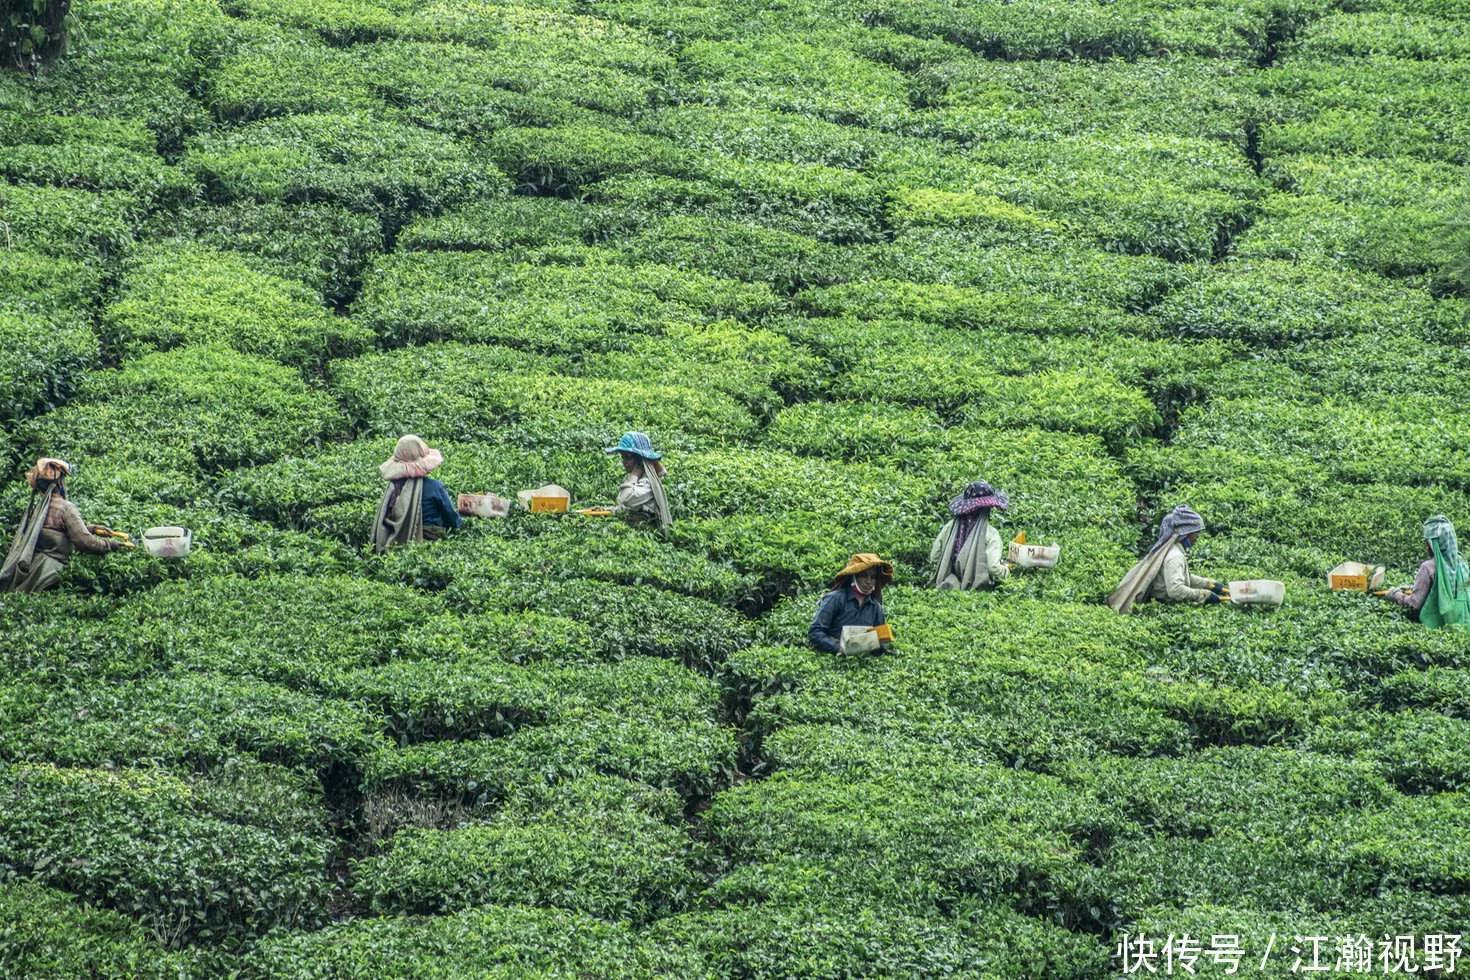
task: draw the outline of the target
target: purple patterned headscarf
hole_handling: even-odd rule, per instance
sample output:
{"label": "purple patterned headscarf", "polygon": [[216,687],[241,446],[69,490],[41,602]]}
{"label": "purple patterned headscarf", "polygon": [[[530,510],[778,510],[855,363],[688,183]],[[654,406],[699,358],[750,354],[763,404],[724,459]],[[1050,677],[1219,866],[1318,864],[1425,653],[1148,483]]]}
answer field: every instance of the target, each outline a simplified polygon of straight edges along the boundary
{"label": "purple patterned headscarf", "polygon": [[1005,494],[995,489],[987,481],[979,480],[968,485],[962,493],[950,502],[949,509],[956,521],[956,530],[953,554],[958,557],[970,535],[982,521],[988,522],[990,509],[1006,510],[1008,506],[1008,499]]}
{"label": "purple patterned headscarf", "polygon": [[962,517],[973,513],[981,508],[1006,510],[1008,506],[1007,495],[993,488],[987,481],[979,480],[968,484],[963,492],[949,503],[950,513],[956,517]]}

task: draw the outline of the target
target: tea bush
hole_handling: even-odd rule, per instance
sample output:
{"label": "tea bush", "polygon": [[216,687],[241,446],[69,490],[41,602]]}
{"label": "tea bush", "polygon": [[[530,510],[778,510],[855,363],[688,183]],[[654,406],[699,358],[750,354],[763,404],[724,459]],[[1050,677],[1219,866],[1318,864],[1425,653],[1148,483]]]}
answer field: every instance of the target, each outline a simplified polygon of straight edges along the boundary
{"label": "tea bush", "polygon": [[673,216],[653,224],[619,246],[633,261],[654,261],[674,266],[752,282],[769,283],[776,292],[790,292],[810,284],[828,283],[845,278],[846,258],[837,247],[818,241],[749,224],[702,218]]}
{"label": "tea bush", "polygon": [[336,924],[315,932],[279,933],[260,942],[245,960],[253,975],[323,978],[369,978],[389,973],[447,980],[466,971],[482,971],[488,975],[532,972],[554,975],[589,973],[627,979],[652,975],[697,976],[700,965],[691,953],[674,946],[644,941],[627,926],[566,910],[493,905],[440,916],[387,916],[362,918]]}
{"label": "tea bush", "polygon": [[1181,758],[1132,759],[1097,757],[1068,773],[1068,781],[1085,788],[1118,808],[1145,832],[1195,838],[1234,831],[1267,833],[1276,826],[1333,816],[1345,810],[1376,809],[1390,802],[1394,794],[1371,763],[1276,747],[1238,746],[1210,749]]}
{"label": "tea bush", "polygon": [[701,153],[748,160],[839,167],[858,170],[880,158],[886,150],[900,146],[900,139],[885,133],[845,126],[797,113],[774,111],[763,108],[726,108],[707,105],[691,104],[665,107],[639,120],[640,128]]}
{"label": "tea bush", "polygon": [[99,343],[95,332],[86,318],[76,314],[51,313],[43,314],[0,307],[0,418],[13,418],[56,406],[70,391],[76,378],[96,364],[99,358]]}
{"label": "tea bush", "polygon": [[698,950],[714,975],[778,976],[789,970],[807,976],[871,977],[996,971],[1004,975],[1091,976],[1104,967],[1102,948],[1041,919],[1018,914],[1004,905],[967,901],[955,920],[935,915],[924,916],[881,906],[849,906],[823,899],[808,902],[761,902],[673,916],[656,923],[649,935],[673,948]]}
{"label": "tea bush", "polygon": [[70,141],[65,143],[11,145],[0,147],[0,174],[17,184],[46,184],[94,191],[115,190],[131,192],[141,200],[156,205],[172,205],[188,199],[195,190],[194,184],[179,169],[167,165],[155,155],[105,143],[97,144]]}
{"label": "tea bush", "polygon": [[860,56],[830,36],[757,35],[726,40],[692,42],[684,48],[680,66],[687,77],[685,101],[743,108],[764,108],[817,117],[834,123],[887,128],[902,122],[908,114],[907,81],[900,72]]}
{"label": "tea bush", "polygon": [[216,116],[227,122],[237,124],[267,117],[306,113],[373,113],[385,107],[370,87],[371,74],[355,54],[267,27],[261,21],[241,21],[242,36],[238,45],[211,76],[211,106]]}
{"label": "tea bush", "polygon": [[317,297],[304,285],[254,270],[243,260],[231,254],[194,246],[139,250],[130,258],[117,298],[103,311],[102,333],[112,351],[125,358],[149,351],[187,345],[217,345],[295,365],[319,364],[332,357],[356,352],[369,339],[366,330],[323,309]]}
{"label": "tea bush", "polygon": [[167,951],[149,938],[147,931],[125,915],[115,911],[88,907],[66,893],[26,879],[0,886],[0,965],[24,975],[123,975],[152,978],[188,976],[191,960],[187,953]]}
{"label": "tea bush", "polygon": [[940,773],[920,768],[907,781],[891,778],[861,779],[782,771],[760,782],[736,787],[718,796],[706,819],[713,843],[741,863],[788,865],[797,860],[831,871],[832,899],[918,908],[944,895],[962,893],[989,901],[1067,903],[1077,880],[1077,847],[1070,838],[1097,819],[1096,807],[1072,796],[1048,778],[981,764]]}
{"label": "tea bush", "polygon": [[27,97],[46,113],[89,116],[142,122],[156,135],[160,149],[176,150],[186,135],[208,125],[208,112],[194,93],[229,45],[230,23],[215,0],[104,0],[77,8],[77,29],[71,32],[69,54],[28,88]]}
{"label": "tea bush", "polygon": [[575,518],[560,519],[526,515],[508,520],[503,530],[498,526],[481,535],[466,531],[441,547],[398,551],[384,558],[381,575],[423,587],[443,587],[456,580],[467,580],[494,575],[530,581],[541,579],[591,578],[632,586],[649,585],[730,606],[749,601],[756,586],[752,579],[700,554],[671,547],[645,531],[616,522],[601,521],[590,527]]}
{"label": "tea bush", "polygon": [[[486,362],[513,363],[503,350],[452,345],[433,345],[332,363],[331,371],[350,415],[370,431],[383,436],[414,432],[430,440],[444,438],[478,442],[492,437],[508,444],[595,452],[615,444],[623,431],[646,430],[662,448],[699,445],[718,435],[736,435],[750,432],[754,424],[749,412],[728,395],[711,390],[636,381],[578,377],[539,371],[485,370]],[[421,370],[426,363],[445,366],[428,384]]]}
{"label": "tea bush", "polygon": [[1072,243],[1038,248],[999,243],[953,228],[921,228],[897,234],[891,246],[875,251],[870,277],[977,287],[999,291],[1022,291],[1140,312],[1151,306],[1171,290],[1189,282],[1195,275],[1191,269],[1153,256],[1120,255]]}
{"label": "tea bush", "polygon": [[444,592],[449,602],[460,609],[479,611],[487,609],[513,613],[528,610],[562,616],[586,623],[593,632],[594,649],[611,658],[644,655],[681,659],[689,666],[709,665],[749,642],[749,629],[731,612],[706,601],[661,590],[649,585],[619,585],[587,578],[556,579],[527,577],[508,581],[461,578],[451,583]]}
{"label": "tea bush", "polygon": [[615,780],[584,780],[561,785],[528,810],[511,804],[491,821],[450,830],[406,829],[393,836],[383,854],[360,861],[355,867],[354,890],[374,912],[431,914],[493,903],[561,907],[616,921],[644,922],[680,908],[697,881],[685,853],[689,845],[685,833],[653,812],[630,783],[622,789]]}
{"label": "tea bush", "polygon": [[164,469],[186,472],[270,459],[300,449],[340,430],[341,422],[335,405],[324,395],[307,387],[293,369],[219,348],[189,347],[141,356],[118,369],[91,374],[79,388],[77,398],[60,409],[29,421],[20,429],[25,445],[41,453],[76,459],[101,459],[161,465]]}
{"label": "tea bush", "polygon": [[1145,394],[1102,371],[1042,371],[1021,377],[973,370],[973,361],[956,352],[939,351],[928,353],[889,348],[865,359],[861,364],[836,380],[834,391],[849,398],[891,398],[907,404],[927,405],[970,422],[991,426],[1012,427],[1039,426],[1066,431],[1099,434],[1115,445],[1148,432],[1157,422],[1157,411]]}
{"label": "tea bush", "polygon": [[1331,338],[1357,332],[1393,333],[1405,330],[1430,343],[1441,343],[1459,334],[1460,313],[1450,305],[1436,302],[1422,293],[1395,286],[1365,273],[1355,274],[1279,261],[1253,261],[1236,263],[1219,276],[1177,289],[1152,310],[1166,328],[1185,336],[1233,338],[1260,344],[1285,343]]}
{"label": "tea bush", "polygon": [[0,187],[0,227],[7,249],[13,248],[81,261],[107,260],[116,256],[130,246],[134,239],[134,229],[145,209],[137,196],[125,191],[89,191],[75,188],[8,184]]}
{"label": "tea bush", "polygon": [[885,239],[881,220],[887,204],[887,190],[878,180],[853,171],[811,164],[748,161],[712,156],[701,160],[698,173],[707,181],[721,188],[720,197],[729,201],[739,215],[786,232],[840,244],[866,243]]}
{"label": "tea bush", "polygon": [[1470,475],[1462,471],[1457,447],[1468,434],[1457,431],[1451,407],[1426,398],[1403,397],[1391,408],[1331,400],[1307,405],[1264,399],[1218,401],[1206,407],[1190,407],[1181,416],[1176,444],[1182,447],[1234,449],[1271,460],[1272,466],[1291,461],[1318,466],[1336,480],[1367,483],[1386,482],[1407,485],[1437,485],[1464,490],[1470,485]]}
{"label": "tea bush", "polygon": [[1250,72],[1236,61],[1178,56],[1167,60],[1109,61],[1100,62],[1076,60],[1014,62],[958,57],[927,67],[917,74],[927,108],[911,127],[920,134],[938,136],[964,144],[999,139],[1070,136],[1082,130],[1104,133],[1127,131],[1209,138],[1244,146],[1246,123],[1258,113]]}
{"label": "tea bush", "polygon": [[[634,111],[645,102],[649,81],[628,73],[581,63],[575,56],[586,51],[564,50],[565,62],[543,62],[539,67],[506,58],[503,49],[489,51],[456,43],[399,41],[357,46],[352,64],[368,76],[373,94],[394,107],[411,106],[414,122],[454,136],[477,137],[506,128],[567,126],[580,122],[615,125],[614,119],[598,109]],[[574,83],[577,79],[586,87],[579,90]]]}
{"label": "tea bush", "polygon": [[0,111],[0,142],[7,146],[29,144],[41,146],[62,145],[73,142],[110,146],[142,153],[154,151],[157,137],[138,119],[97,117],[84,115],[54,114],[8,108]]}
{"label": "tea bush", "polygon": [[1318,264],[1340,264],[1349,268],[1391,277],[1422,275],[1436,270],[1440,259],[1430,242],[1441,218],[1423,207],[1387,209],[1343,206],[1319,195],[1296,198],[1276,198],[1266,204],[1264,216],[1238,243],[1234,253],[1243,259],[1293,259]]}
{"label": "tea bush", "polygon": [[200,136],[190,141],[184,164],[215,201],[251,200],[288,203],[333,202],[353,210],[376,214],[396,226],[403,224],[409,214],[495,193],[504,188],[504,176],[495,168],[447,136],[362,114],[312,113],[257,121],[235,129]]}
{"label": "tea bush", "polygon": [[773,447],[788,453],[875,462],[896,456],[926,456],[947,446],[950,437],[938,414],[928,408],[906,407],[884,402],[822,402],[813,401],[793,405],[780,411],[765,430],[765,440]]}
{"label": "tea bush", "polygon": [[1453,200],[1464,190],[1459,168],[1446,163],[1418,160],[1411,157],[1347,157],[1300,154],[1274,157],[1263,163],[1263,173],[1285,189],[1304,195],[1321,195],[1344,204],[1372,206],[1378,208],[1401,208],[1415,206],[1436,206]]}
{"label": "tea bush", "polygon": [[[615,115],[632,115],[648,107],[671,63],[668,56],[627,29],[588,17],[564,18],[571,23],[558,26],[559,15],[542,12],[539,17],[528,16],[515,7],[499,7],[508,21],[506,36],[486,39],[459,37],[453,41],[468,40],[475,46],[459,43],[379,43],[358,62],[394,103],[438,103],[436,118],[454,129],[451,110],[463,110],[472,122],[492,130],[495,110],[507,104],[495,95],[497,90],[518,94],[528,101],[560,106],[569,104]],[[440,4],[439,17],[451,17],[463,7]],[[482,5],[481,14],[497,9],[489,5]]]}
{"label": "tea bush", "polygon": [[1463,789],[1470,781],[1470,753],[1466,752],[1464,739],[1468,722],[1429,710],[1407,709],[1393,712],[1360,712],[1353,716],[1327,720],[1308,735],[1308,745],[1319,750],[1371,760],[1381,768],[1387,778],[1408,793],[1428,793]]}
{"label": "tea bush", "polygon": [[[9,760],[50,760],[69,766],[108,767],[147,762],[217,768],[242,751],[267,762],[323,773],[334,767],[355,766],[387,744],[380,733],[381,721],[364,709],[347,702],[321,699],[262,681],[205,674],[159,675],[125,684],[108,681],[75,687],[44,688],[31,684],[8,686],[4,692],[7,723],[2,753]],[[126,629],[125,620],[112,629]]]}
{"label": "tea bush", "polygon": [[1358,154],[1383,157],[1407,156],[1423,160],[1462,164],[1466,162],[1465,74],[1460,62],[1378,56],[1358,59],[1293,59],[1260,76],[1261,95],[1280,107],[1280,122],[1263,130],[1261,149],[1265,155],[1309,153],[1316,155]]}
{"label": "tea bush", "polygon": [[401,732],[432,732],[439,721],[457,711],[488,722],[487,737],[417,741],[402,748],[375,752],[364,761],[364,785],[368,792],[395,791],[493,802],[537,786],[598,774],[621,777],[675,790],[687,800],[705,797],[728,784],[734,771],[736,744],[733,731],[717,722],[718,693],[714,683],[668,661],[642,656],[600,666],[538,667],[518,674],[528,694],[523,703],[543,712],[518,728],[495,720],[495,708],[508,702],[496,678],[516,669],[484,660],[458,687],[440,695],[428,681],[415,691],[393,692],[393,679],[404,671],[381,671],[360,680],[376,686]]}
{"label": "tea bush", "polygon": [[601,239],[618,227],[619,218],[607,209],[556,198],[520,196],[510,196],[481,202],[417,220],[400,233],[397,243],[400,248],[427,251],[509,251],[564,243],[589,244]]}
{"label": "tea bush", "polygon": [[[274,834],[255,827],[233,824],[196,813],[186,784],[165,775],[139,770],[115,772],[22,764],[4,774],[5,804],[0,825],[0,849],[9,865],[26,871],[39,881],[72,890],[92,900],[137,915],[159,940],[170,945],[263,933],[276,926],[316,925],[323,917],[319,907],[327,889],[323,872],[329,848],[324,838]],[[53,820],[58,812],[69,816],[60,828]]]}
{"label": "tea bush", "polygon": [[604,262],[594,253],[587,253],[587,262],[560,266],[533,265],[508,256],[484,252],[404,252],[378,260],[365,277],[365,288],[354,308],[355,315],[385,341],[419,344],[436,340],[503,343],[554,352],[616,347],[624,334],[655,332],[665,322],[695,322],[722,316],[752,316],[773,307],[775,301],[768,288],[652,264],[625,266]]}
{"label": "tea bush", "polygon": [[[1289,825],[1270,834],[1226,830],[1202,839],[1158,835],[1122,844],[1111,851],[1097,882],[1098,900],[1107,903],[1121,921],[1136,920],[1157,911],[1201,905],[1221,906],[1228,902],[1250,909],[1289,911],[1291,921],[1310,921],[1313,915],[1349,905],[1362,893],[1352,885],[1326,843],[1312,835],[1324,828],[1311,825]],[[1178,875],[1175,870],[1181,862],[1195,870],[1189,875]]]}
{"label": "tea bush", "polygon": [[589,122],[541,128],[507,127],[493,133],[486,145],[492,160],[520,185],[539,193],[553,193],[563,196],[575,194],[602,178],[634,172],[648,172],[678,176],[689,171],[690,163],[686,154],[673,142],[631,132],[626,132]]}
{"label": "tea bush", "polygon": [[831,316],[853,316],[875,319],[919,320],[949,327],[979,330],[991,329],[1032,331],[1053,336],[1072,333],[1106,335],[1116,332],[1146,334],[1154,329],[1151,321],[1107,307],[1057,300],[1020,292],[1004,292],[939,284],[924,284],[894,280],[868,280],[863,282],[808,289],[797,296],[797,303],[810,313]]}
{"label": "tea bush", "polygon": [[[310,577],[272,576],[250,581],[218,577],[199,582],[169,583],[131,600],[119,608],[118,617],[134,621],[133,641],[154,652],[158,661],[186,670],[253,676],[294,686],[308,685],[339,670],[381,663],[413,652],[400,646],[402,634],[417,621],[442,609],[438,601],[409,590],[348,577],[319,575]],[[248,650],[242,650],[230,624],[260,620]]]}
{"label": "tea bush", "polygon": [[1350,873],[1365,879],[1369,886],[1378,890],[1395,887],[1412,888],[1449,895],[1463,894],[1466,882],[1465,861],[1466,809],[1464,795],[1458,792],[1400,798],[1384,809],[1356,814],[1338,833],[1343,846],[1342,858]]}
{"label": "tea bush", "polygon": [[583,360],[579,371],[588,378],[638,378],[654,385],[676,387],[698,378],[709,389],[730,394],[762,416],[780,407],[786,400],[810,395],[826,386],[822,361],[776,332],[749,328],[733,320],[704,325],[669,325],[659,337],[644,337],[633,341],[629,349],[591,355]]}
{"label": "tea bush", "polygon": [[1402,13],[1372,12],[1345,12],[1322,17],[1308,26],[1289,48],[1289,55],[1313,59],[1387,57],[1421,60],[1460,60],[1470,58],[1470,44],[1456,32],[1454,23],[1436,16],[1419,16]]}
{"label": "tea bush", "polygon": [[382,248],[382,230],[372,217],[327,204],[286,205],[275,203],[238,202],[227,205],[200,205],[170,216],[169,230],[204,247],[237,254],[258,271],[301,281],[329,301],[339,302],[353,295],[362,270],[370,256]]}
{"label": "tea bush", "polygon": [[1456,718],[1470,720],[1470,689],[1465,686],[1467,672],[1462,669],[1432,667],[1422,671],[1404,671],[1387,678],[1382,686],[1380,696],[1385,706],[1391,709],[1418,707],[1435,710]]}
{"label": "tea bush", "polygon": [[[897,30],[940,38],[971,49],[983,57],[1001,60],[1036,59],[1080,59],[1133,58],[1158,53],[1166,45],[1153,26],[1127,7],[1121,9],[1097,5],[1079,5],[1062,12],[1022,4],[1018,10],[974,10],[940,0],[940,2],[889,6],[882,10],[880,22]],[[1223,52],[1201,37],[1195,52],[1209,54],[1242,53],[1232,45]]]}

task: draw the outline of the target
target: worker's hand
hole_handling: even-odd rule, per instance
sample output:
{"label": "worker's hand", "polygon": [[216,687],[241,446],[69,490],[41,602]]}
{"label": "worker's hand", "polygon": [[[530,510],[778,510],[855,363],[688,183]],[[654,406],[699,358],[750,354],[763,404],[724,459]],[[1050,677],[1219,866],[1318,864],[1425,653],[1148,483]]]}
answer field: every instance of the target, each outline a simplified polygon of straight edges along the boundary
{"label": "worker's hand", "polygon": [[1203,604],[1212,605],[1219,604],[1227,600],[1223,599],[1222,596],[1214,592],[1210,592],[1206,597]]}
{"label": "worker's hand", "polygon": [[1212,579],[1209,588],[1212,593],[1219,597],[1224,597],[1227,592],[1227,588],[1224,582]]}

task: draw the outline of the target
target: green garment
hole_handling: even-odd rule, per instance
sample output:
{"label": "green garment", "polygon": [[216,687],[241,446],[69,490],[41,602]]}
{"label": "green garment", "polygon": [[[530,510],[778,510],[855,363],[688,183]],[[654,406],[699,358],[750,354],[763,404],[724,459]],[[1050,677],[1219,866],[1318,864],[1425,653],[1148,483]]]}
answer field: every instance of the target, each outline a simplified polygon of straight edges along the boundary
{"label": "green garment", "polygon": [[1459,554],[1453,525],[1443,515],[1437,515],[1424,522],[1423,533],[1431,548],[1435,563],[1435,580],[1419,613],[1421,623],[1432,628],[1451,626],[1470,629],[1470,594],[1466,594],[1470,581],[1470,570]]}

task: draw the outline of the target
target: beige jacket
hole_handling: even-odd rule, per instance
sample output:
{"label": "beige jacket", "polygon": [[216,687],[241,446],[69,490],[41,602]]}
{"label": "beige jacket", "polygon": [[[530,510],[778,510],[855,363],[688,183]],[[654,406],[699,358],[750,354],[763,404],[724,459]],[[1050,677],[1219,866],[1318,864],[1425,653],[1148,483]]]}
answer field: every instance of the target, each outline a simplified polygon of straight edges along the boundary
{"label": "beige jacket", "polygon": [[614,512],[632,523],[652,522],[661,530],[665,530],[673,523],[660,476],[652,466],[644,466],[642,474],[628,473],[620,485],[617,494]]}
{"label": "beige jacket", "polygon": [[1205,602],[1211,594],[1212,580],[1197,576],[1190,572],[1186,555],[1182,546],[1176,542],[1166,550],[1162,569],[1149,584],[1146,594],[1149,599],[1200,604]]}
{"label": "beige jacket", "polygon": [[92,534],[82,517],[77,506],[68,499],[55,495],[51,500],[48,512],[43,525],[47,529],[64,533],[75,548],[81,551],[97,554],[109,553],[115,547],[112,542]]}
{"label": "beige jacket", "polygon": [[956,532],[955,521],[951,520],[942,527],[931,548],[929,559],[936,567],[934,583],[936,588],[974,589],[997,584],[1008,579],[1009,571],[1002,559],[1002,543],[999,533],[987,522],[982,531],[978,527],[970,534],[958,556],[954,555],[953,549]]}

